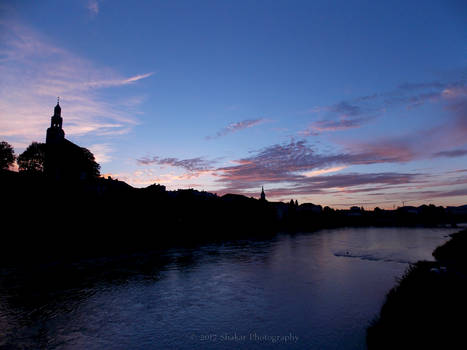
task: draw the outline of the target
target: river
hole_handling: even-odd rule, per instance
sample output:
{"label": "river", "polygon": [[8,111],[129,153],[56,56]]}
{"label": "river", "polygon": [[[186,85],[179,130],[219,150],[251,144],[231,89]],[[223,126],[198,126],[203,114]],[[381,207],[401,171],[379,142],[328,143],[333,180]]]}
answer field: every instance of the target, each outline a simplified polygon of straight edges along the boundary
{"label": "river", "polygon": [[280,234],[268,240],[244,240],[165,250],[116,258],[86,260],[71,264],[52,264],[0,269],[0,348],[79,349],[365,349],[365,328],[378,313],[388,291],[404,273],[409,263],[424,259],[433,260],[431,254],[434,248],[446,241],[456,229],[401,228],[341,228],[305,234]]}

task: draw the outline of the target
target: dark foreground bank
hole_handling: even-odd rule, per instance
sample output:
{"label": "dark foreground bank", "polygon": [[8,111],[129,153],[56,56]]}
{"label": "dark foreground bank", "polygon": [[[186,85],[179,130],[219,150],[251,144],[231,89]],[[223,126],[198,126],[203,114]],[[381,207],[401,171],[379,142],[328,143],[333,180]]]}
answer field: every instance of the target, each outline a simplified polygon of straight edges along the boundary
{"label": "dark foreground bank", "polygon": [[467,312],[467,229],[454,234],[451,239],[433,252],[436,262],[421,261],[411,266],[406,273],[398,283],[388,294],[379,316],[367,330],[367,343],[368,349],[453,349],[465,346],[465,316]]}

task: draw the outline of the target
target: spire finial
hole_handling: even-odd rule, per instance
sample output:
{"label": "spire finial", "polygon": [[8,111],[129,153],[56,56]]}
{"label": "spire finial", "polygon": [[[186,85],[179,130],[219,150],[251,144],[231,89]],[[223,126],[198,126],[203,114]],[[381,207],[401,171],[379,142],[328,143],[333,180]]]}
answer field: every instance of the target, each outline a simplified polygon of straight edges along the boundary
{"label": "spire finial", "polygon": [[58,95],[57,100],[57,105],[59,105],[59,101],[60,97]]}

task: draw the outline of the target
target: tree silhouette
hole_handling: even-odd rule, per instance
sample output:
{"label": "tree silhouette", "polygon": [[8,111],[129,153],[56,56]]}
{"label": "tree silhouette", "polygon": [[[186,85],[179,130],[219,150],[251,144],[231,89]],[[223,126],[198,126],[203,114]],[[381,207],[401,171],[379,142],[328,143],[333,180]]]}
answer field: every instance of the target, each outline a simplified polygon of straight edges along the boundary
{"label": "tree silhouette", "polygon": [[46,145],[44,143],[32,142],[24,152],[19,156],[17,161],[19,167],[19,171],[23,172],[22,171],[30,173],[42,173],[44,170],[44,166]]}
{"label": "tree silhouette", "polygon": [[82,155],[81,153],[79,163],[78,165],[86,175],[87,176],[92,178],[99,177],[100,175],[100,166],[95,160],[95,158],[91,151],[90,152],[87,148],[81,147]]}
{"label": "tree silhouette", "polygon": [[47,177],[64,180],[80,180],[96,178],[100,176],[100,165],[96,162],[93,154],[87,149],[76,145],[66,140],[60,144],[46,144],[45,151],[46,151],[45,164],[45,172]]}
{"label": "tree silhouette", "polygon": [[4,141],[0,142],[0,169],[6,169],[14,163],[16,157],[15,157],[13,148],[8,142]]}

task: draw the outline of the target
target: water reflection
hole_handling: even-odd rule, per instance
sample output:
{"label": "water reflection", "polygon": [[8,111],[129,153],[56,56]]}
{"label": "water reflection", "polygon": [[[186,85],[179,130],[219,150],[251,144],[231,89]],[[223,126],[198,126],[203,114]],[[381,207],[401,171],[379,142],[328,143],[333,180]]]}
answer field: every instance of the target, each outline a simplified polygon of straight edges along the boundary
{"label": "water reflection", "polygon": [[282,235],[266,241],[247,240],[176,249],[72,263],[0,269],[0,346],[18,348],[92,348],[133,349],[156,348],[208,349],[231,348],[317,348],[353,349],[364,348],[365,326],[378,311],[385,294],[404,271],[408,262],[430,258],[433,249],[447,239],[446,235],[455,231],[443,229],[337,229],[302,235]]}

